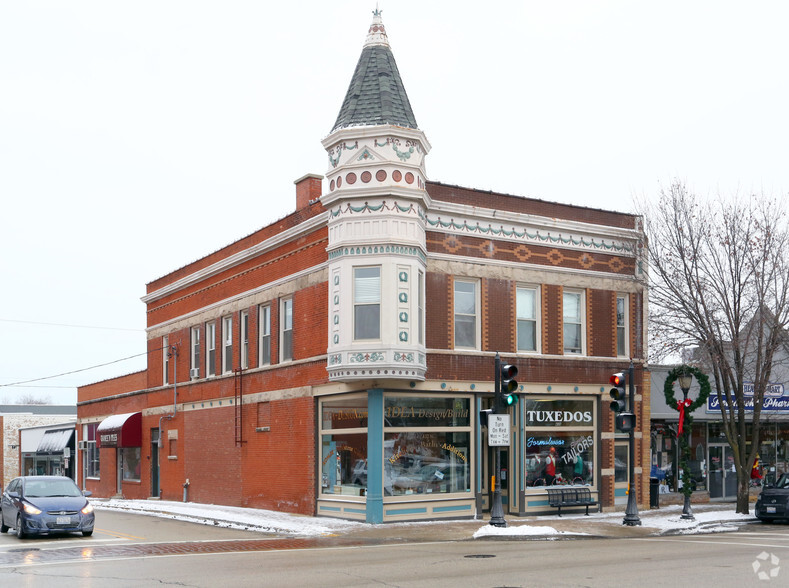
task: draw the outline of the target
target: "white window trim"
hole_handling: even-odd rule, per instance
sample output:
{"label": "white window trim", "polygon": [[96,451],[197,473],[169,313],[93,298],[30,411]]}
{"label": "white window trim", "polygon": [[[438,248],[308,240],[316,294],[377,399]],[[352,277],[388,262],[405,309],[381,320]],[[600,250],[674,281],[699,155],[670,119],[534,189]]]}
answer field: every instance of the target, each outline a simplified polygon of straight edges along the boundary
{"label": "white window trim", "polygon": [[[222,344],[221,342],[222,370],[222,374],[231,373],[233,366],[232,367],[233,325],[232,314],[231,316],[222,317]],[[226,356],[228,347],[231,351],[231,355],[229,363]]]}
{"label": "white window trim", "polygon": [[[270,365],[271,361],[271,305],[269,304],[259,305],[258,326],[259,335],[258,356],[258,366]],[[263,342],[266,337],[268,338],[268,346],[269,354],[267,358],[263,358],[263,351],[264,347]]]}
{"label": "white window trim", "polygon": [[[287,298],[283,298],[280,302],[279,331],[279,355],[280,363],[293,361],[293,300],[292,296]],[[283,352],[285,348],[284,341],[285,333],[289,330],[291,334],[290,357],[286,359]],[[288,303],[290,304],[291,312],[291,324],[289,329],[286,328],[286,323],[285,319],[286,315],[285,308]]]}
{"label": "white window trim", "polygon": [[[542,316],[541,309],[541,289],[539,285],[527,284],[518,284],[516,287],[516,307],[515,311],[516,349],[517,353],[530,354],[541,354],[541,347],[541,320]],[[517,348],[518,334],[518,320],[519,322],[517,303],[517,289],[532,290],[535,294],[534,299],[535,309],[534,307],[535,317],[535,350],[524,350]]]}
{"label": "white window trim", "polygon": [[[585,290],[571,289],[564,289],[562,296],[562,354],[568,356],[587,356],[586,345],[586,294]],[[575,294],[579,295],[580,318],[580,342],[581,348],[580,353],[566,352],[564,342],[564,294]]]}
{"label": "white window trim", "polygon": [[[479,350],[481,347],[481,327],[480,304],[480,294],[481,283],[479,279],[459,278],[453,278],[453,298],[452,307],[453,315],[453,348],[464,350]],[[475,342],[473,347],[459,346],[456,343],[455,329],[457,313],[455,311],[455,284],[459,282],[464,283],[469,283],[474,285],[475,306],[475,337]],[[470,315],[462,315],[465,316],[472,316]]]}
{"label": "white window trim", "polygon": [[[616,299],[616,306],[621,298],[624,302],[624,326],[622,324],[624,340],[624,355],[619,355],[619,334],[620,326],[617,320],[616,327],[616,351],[617,357],[630,357],[629,348],[629,294],[617,294]],[[615,317],[617,312],[615,305]]]}

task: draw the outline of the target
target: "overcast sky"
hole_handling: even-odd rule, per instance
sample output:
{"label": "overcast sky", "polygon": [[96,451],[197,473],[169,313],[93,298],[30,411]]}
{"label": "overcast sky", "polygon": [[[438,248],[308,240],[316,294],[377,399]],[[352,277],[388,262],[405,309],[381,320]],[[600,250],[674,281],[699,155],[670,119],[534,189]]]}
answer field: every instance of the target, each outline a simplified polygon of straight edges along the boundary
{"label": "overcast sky", "polygon": [[[73,374],[12,387],[6,385],[78,370],[145,353],[145,284],[266,225],[295,209],[294,180],[308,173],[325,174],[329,162],[320,142],[333,126],[361,50],[375,3],[367,0],[277,2],[247,1],[0,1],[0,403],[31,395],[59,403],[76,402],[76,386],[144,369],[144,356]],[[598,208],[632,212],[634,198],[650,197],[677,177],[702,194],[789,193],[789,3],[782,1],[480,1],[382,0],[383,21],[418,124],[433,145],[426,167],[430,180]]]}

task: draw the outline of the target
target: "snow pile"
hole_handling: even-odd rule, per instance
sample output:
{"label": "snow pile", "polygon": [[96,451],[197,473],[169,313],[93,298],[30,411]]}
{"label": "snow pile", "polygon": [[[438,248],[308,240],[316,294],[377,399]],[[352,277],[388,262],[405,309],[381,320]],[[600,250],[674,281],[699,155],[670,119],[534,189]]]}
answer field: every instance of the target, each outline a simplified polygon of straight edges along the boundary
{"label": "snow pile", "polygon": [[370,525],[359,522],[327,518],[319,518],[266,510],[216,505],[153,500],[99,499],[90,501],[97,510],[109,510],[130,512],[222,527],[276,534],[283,534],[308,537],[323,536],[349,531],[357,527],[366,528]]}
{"label": "snow pile", "polygon": [[516,525],[510,524],[506,527],[497,527],[489,524],[477,530],[473,535],[473,538],[496,536],[502,537],[519,536],[536,536],[553,538],[560,536],[578,536],[589,535],[587,533],[559,531],[552,527],[548,526],[539,526],[526,524]]}

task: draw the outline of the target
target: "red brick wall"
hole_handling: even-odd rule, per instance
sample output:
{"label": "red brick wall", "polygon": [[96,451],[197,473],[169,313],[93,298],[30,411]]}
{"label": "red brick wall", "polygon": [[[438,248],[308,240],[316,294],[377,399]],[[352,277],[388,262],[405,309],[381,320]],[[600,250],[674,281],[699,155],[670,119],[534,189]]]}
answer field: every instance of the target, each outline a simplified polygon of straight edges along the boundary
{"label": "red brick wall", "polygon": [[79,387],[78,390],[78,402],[82,402],[129,391],[142,389],[146,388],[147,376],[146,370],[103,381]]}
{"label": "red brick wall", "polygon": [[535,215],[551,218],[584,222],[622,228],[635,228],[636,216],[628,214],[545,201],[537,199],[468,188],[434,182],[426,182],[427,193],[435,200],[476,207]]}
{"label": "red brick wall", "polygon": [[425,286],[426,304],[425,313],[426,347],[436,349],[449,349],[453,347],[453,296],[451,276],[428,272],[425,279]]}
{"label": "red brick wall", "polygon": [[245,440],[243,451],[244,468],[240,475],[243,482],[243,506],[306,514],[314,514],[316,496],[315,433],[316,428],[314,399],[305,397],[286,400],[273,400],[269,402],[269,431],[256,432],[258,404],[250,404],[244,406]]}
{"label": "red brick wall", "polygon": [[544,354],[559,355],[563,354],[562,296],[563,290],[561,286],[547,285],[543,285],[541,290],[542,300],[542,348]]}
{"label": "red brick wall", "polygon": [[516,342],[515,285],[512,281],[497,279],[484,279],[482,283],[482,331],[483,335],[482,350],[487,351],[516,352]]}
{"label": "red brick wall", "polygon": [[586,293],[587,311],[586,319],[587,329],[587,354],[594,356],[605,356],[616,357],[616,293],[605,290],[596,290],[588,289]]}

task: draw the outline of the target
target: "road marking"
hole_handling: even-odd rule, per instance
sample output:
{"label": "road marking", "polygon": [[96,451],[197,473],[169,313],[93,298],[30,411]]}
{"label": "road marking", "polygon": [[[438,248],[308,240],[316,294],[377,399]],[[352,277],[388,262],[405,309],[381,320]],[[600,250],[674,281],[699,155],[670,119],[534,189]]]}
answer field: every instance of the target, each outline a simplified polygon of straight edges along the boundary
{"label": "road marking", "polygon": [[720,541],[701,539],[695,539],[691,537],[685,538],[632,538],[636,541],[661,541],[687,543],[721,545],[721,544],[751,547],[787,548],[787,545],[783,544],[755,543],[726,541],[718,540]]}
{"label": "road marking", "polygon": [[121,538],[143,540],[147,539],[144,537],[140,537],[129,534],[113,531],[103,529],[95,528],[94,531],[102,533],[107,534]]}

